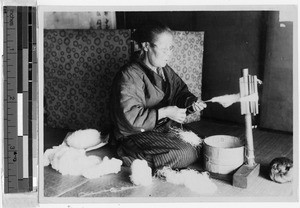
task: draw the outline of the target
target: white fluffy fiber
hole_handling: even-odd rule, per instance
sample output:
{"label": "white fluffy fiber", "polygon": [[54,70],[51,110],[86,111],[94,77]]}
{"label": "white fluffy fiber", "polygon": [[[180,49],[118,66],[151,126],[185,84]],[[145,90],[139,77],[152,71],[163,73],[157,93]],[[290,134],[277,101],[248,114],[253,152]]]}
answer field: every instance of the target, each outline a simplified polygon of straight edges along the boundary
{"label": "white fluffy fiber", "polygon": [[63,155],[64,152],[68,150],[68,147],[64,141],[61,145],[57,146],[53,146],[52,148],[48,149],[44,152],[43,158],[43,162],[44,166],[48,166],[50,164],[54,161],[54,158],[56,158],[56,160],[62,155]]}
{"label": "white fluffy fiber", "polygon": [[131,172],[130,179],[133,184],[138,185],[147,186],[152,184],[152,171],[145,160],[144,160],[137,159],[133,161],[131,165]]}
{"label": "white fluffy fiber", "polygon": [[172,170],[172,169],[168,167],[164,167],[163,169],[159,170],[158,169],[157,175],[161,177],[161,176],[165,177],[166,181],[177,185],[183,185],[190,189],[191,190],[199,194],[212,194],[216,192],[217,190],[217,186],[210,180],[209,175],[205,172],[201,173],[195,170],[190,169],[186,169],[179,171]]}
{"label": "white fluffy fiber", "polygon": [[59,172],[63,175],[82,175],[87,178],[96,178],[106,174],[113,173],[118,173],[121,169],[122,161],[114,158],[108,160],[108,157],[104,157],[102,162],[100,157],[92,155],[87,157],[85,151],[86,150],[73,148],[68,146],[63,142],[60,146],[55,146],[51,149],[47,149],[44,154],[43,160],[44,162],[44,166],[51,164],[52,168]]}
{"label": "white fluffy fiber", "polygon": [[118,173],[121,169],[122,161],[114,158],[110,159],[108,157],[104,157],[102,162],[100,157],[92,155],[87,157],[86,152],[86,148],[96,147],[94,145],[98,147],[101,143],[100,138],[100,134],[97,130],[93,130],[80,130],[75,132],[68,136],[62,144],[46,150],[44,154],[43,159],[44,166],[47,166],[51,164],[52,168],[58,171],[63,175],[82,175],[87,178],[96,178],[106,174],[113,173]]}
{"label": "white fluffy fiber", "polygon": [[231,95],[226,95],[215,97],[211,99],[211,102],[216,102],[220,103],[223,107],[227,108],[228,107],[234,103],[239,101],[240,97],[240,94],[229,94]]}
{"label": "white fluffy fiber", "polygon": [[234,103],[239,102],[247,102],[252,101],[257,102],[259,98],[258,95],[258,93],[252,93],[252,94],[247,96],[241,97],[239,93],[237,94],[232,94],[226,95],[215,97],[210,100],[212,102],[216,102],[222,105],[222,106],[226,108],[230,106]]}
{"label": "white fluffy fiber", "polygon": [[247,96],[241,97],[239,101],[242,102],[250,102],[248,101],[258,102],[259,98],[257,91],[256,93],[252,93],[252,94]]}
{"label": "white fluffy fiber", "polygon": [[194,132],[190,131],[183,131],[183,130],[178,132],[181,139],[188,143],[189,143],[193,146],[198,146],[202,144],[202,139],[195,134]]}
{"label": "white fluffy fiber", "polygon": [[87,178],[97,178],[107,174],[114,173],[118,173],[121,169],[122,161],[114,158],[110,159],[108,157],[104,157],[102,161],[102,162],[90,167],[90,168],[83,170],[83,171],[82,175]]}
{"label": "white fluffy fiber", "polygon": [[86,129],[82,130],[78,130],[69,135],[65,140],[66,144],[67,144],[72,147],[79,149],[84,149],[92,147],[97,145],[102,142],[100,132],[95,129]]}
{"label": "white fluffy fiber", "polygon": [[182,130],[182,129],[176,127],[172,127],[171,130],[172,131],[179,136],[179,138],[195,147],[201,145],[202,143],[202,139],[195,134],[194,132],[186,130]]}

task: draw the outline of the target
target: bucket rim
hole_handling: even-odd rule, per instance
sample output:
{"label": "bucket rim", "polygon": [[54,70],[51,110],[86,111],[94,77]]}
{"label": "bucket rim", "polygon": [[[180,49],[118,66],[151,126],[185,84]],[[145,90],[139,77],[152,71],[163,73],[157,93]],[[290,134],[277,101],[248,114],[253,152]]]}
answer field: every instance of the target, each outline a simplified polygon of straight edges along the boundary
{"label": "bucket rim", "polygon": [[[230,135],[211,135],[213,136],[206,137],[203,141],[204,145],[214,148],[223,149],[235,149],[244,148],[245,144],[245,141],[242,140],[238,137]],[[220,136],[224,137],[237,138],[239,141],[239,146],[235,147],[221,147],[213,146],[209,144],[207,144],[206,140],[214,137],[218,137],[216,136],[220,137]]]}

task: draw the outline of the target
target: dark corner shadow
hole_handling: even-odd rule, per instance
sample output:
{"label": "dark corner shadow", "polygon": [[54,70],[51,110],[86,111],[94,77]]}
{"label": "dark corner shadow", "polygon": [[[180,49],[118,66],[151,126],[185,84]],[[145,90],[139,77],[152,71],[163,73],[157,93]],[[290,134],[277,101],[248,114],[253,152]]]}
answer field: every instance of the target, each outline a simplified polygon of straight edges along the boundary
{"label": "dark corner shadow", "polygon": [[271,181],[270,176],[269,178],[269,173],[270,169],[268,164],[261,164],[260,167],[260,171],[259,176],[260,176],[266,179],[267,180]]}

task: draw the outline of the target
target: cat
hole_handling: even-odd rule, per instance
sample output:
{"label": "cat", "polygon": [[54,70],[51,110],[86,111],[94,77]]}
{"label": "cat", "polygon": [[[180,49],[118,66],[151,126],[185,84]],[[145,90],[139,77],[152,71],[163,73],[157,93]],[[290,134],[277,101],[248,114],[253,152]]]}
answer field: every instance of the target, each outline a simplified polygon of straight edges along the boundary
{"label": "cat", "polygon": [[273,159],[270,164],[270,171],[269,173],[270,179],[278,183],[282,183],[291,182],[293,177],[293,161],[288,158],[284,157],[279,157],[274,159]]}

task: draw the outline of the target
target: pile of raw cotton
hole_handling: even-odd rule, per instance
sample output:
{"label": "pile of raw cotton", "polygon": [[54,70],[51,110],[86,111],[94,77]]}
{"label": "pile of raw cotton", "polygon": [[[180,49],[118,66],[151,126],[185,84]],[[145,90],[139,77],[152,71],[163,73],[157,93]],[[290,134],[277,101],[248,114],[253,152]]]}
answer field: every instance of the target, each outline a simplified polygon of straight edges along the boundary
{"label": "pile of raw cotton", "polygon": [[183,185],[190,189],[190,190],[195,192],[199,194],[212,194],[217,191],[217,187],[211,180],[208,173],[206,172],[201,173],[195,170],[191,169],[184,169],[179,171],[173,170],[168,167],[164,167],[156,172],[155,176],[152,176],[152,172],[150,167],[148,166],[146,161],[137,159],[132,162],[131,168],[131,172],[130,179],[133,184],[139,186],[147,186],[151,185],[154,177],[156,177],[160,179],[165,180],[170,183],[178,185]]}
{"label": "pile of raw cotton", "polygon": [[152,171],[145,160],[144,160],[137,159],[133,161],[131,165],[131,172],[130,179],[133,184],[138,185],[146,186],[152,184]]}
{"label": "pile of raw cotton", "polygon": [[178,137],[184,141],[190,144],[195,147],[201,145],[202,143],[202,139],[193,132],[188,130],[181,129],[176,127],[172,127],[170,130]]}
{"label": "pile of raw cotton", "polygon": [[191,190],[199,194],[212,194],[216,192],[217,190],[217,186],[210,180],[209,176],[210,175],[206,172],[201,173],[195,170],[191,169],[184,169],[179,171],[173,170],[172,169],[168,167],[161,168],[163,169],[157,171],[156,175],[161,178],[164,178],[167,182],[172,183],[178,185],[183,185],[190,189]]}
{"label": "pile of raw cotton", "polygon": [[103,139],[98,131],[93,129],[89,129],[85,130],[79,130],[67,136],[61,145],[46,150],[43,157],[44,166],[47,166],[51,164],[52,168],[58,171],[63,175],[81,175],[87,178],[96,178],[106,174],[113,173],[118,173],[121,169],[122,161],[118,159],[105,157],[102,160],[100,157],[92,155],[88,156],[86,155],[86,151],[104,146],[107,142],[107,138]]}

